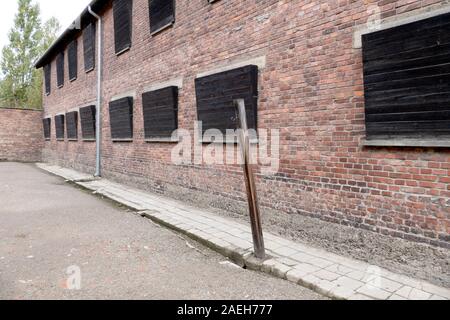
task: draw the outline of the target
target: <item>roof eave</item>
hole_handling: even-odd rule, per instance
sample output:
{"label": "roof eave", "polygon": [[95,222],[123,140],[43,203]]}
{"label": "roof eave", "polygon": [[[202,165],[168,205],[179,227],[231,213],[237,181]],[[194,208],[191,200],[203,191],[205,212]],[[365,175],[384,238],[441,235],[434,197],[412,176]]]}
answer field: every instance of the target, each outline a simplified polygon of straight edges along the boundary
{"label": "roof eave", "polygon": [[89,12],[88,9],[90,6],[94,12],[99,12],[107,4],[109,0],[92,0],[90,4],[85,8],[76,20],[72,23],[70,27],[65,30],[53,43],[46,51],[37,61],[33,66],[37,69],[41,68],[47,64],[55,56],[56,52],[70,40],[76,34],[81,31],[79,29],[72,27],[76,25],[77,20],[80,22],[80,26],[87,21],[93,18]]}

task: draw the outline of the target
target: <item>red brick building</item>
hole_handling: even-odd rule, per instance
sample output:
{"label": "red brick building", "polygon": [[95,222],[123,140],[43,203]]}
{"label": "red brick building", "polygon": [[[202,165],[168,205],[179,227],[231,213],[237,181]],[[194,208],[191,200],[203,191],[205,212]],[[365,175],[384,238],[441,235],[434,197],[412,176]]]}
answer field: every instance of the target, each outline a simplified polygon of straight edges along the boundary
{"label": "red brick building", "polygon": [[[241,169],[234,165],[174,165],[170,159],[174,144],[167,141],[167,130],[173,127],[194,131],[194,124],[204,110],[212,118],[212,110],[200,108],[201,80],[219,74],[229,80],[233,72],[243,72],[251,77],[251,69],[257,73],[257,98],[251,118],[259,129],[280,129],[280,169],[276,175],[257,174],[257,184],[261,206],[276,210],[279,215],[300,214],[410,240],[446,247],[450,245],[450,116],[448,81],[450,5],[443,1],[397,1],[209,0],[171,1],[127,0],[97,1],[91,3],[92,10],[102,16],[101,151],[102,176],[178,198],[238,212],[245,210],[245,193]],[[96,150],[93,107],[96,103],[98,42],[94,35],[99,28],[95,18],[85,9],[79,22],[80,29],[68,29],[36,65],[46,70],[44,93],[44,118],[52,118],[46,131],[49,137],[43,152],[44,161],[95,173]],[[162,115],[152,102],[164,96],[167,114]],[[246,84],[253,88],[255,81]]]}

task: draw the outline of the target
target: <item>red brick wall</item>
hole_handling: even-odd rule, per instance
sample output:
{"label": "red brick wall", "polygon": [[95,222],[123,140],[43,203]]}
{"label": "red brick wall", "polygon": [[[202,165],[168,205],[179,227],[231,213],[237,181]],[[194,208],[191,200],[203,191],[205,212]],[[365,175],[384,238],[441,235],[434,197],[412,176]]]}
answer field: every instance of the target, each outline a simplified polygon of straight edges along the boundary
{"label": "red brick wall", "polygon": [[36,162],[41,161],[42,151],[44,141],[42,119],[42,111],[33,110],[11,109],[0,108],[0,160],[30,162]]}
{"label": "red brick wall", "polygon": [[[366,23],[368,5],[379,4],[384,18],[441,2],[439,1],[330,1],[222,0],[210,5],[206,0],[177,1],[175,26],[152,37],[149,31],[148,0],[133,0],[133,37],[131,50],[117,57],[114,53],[113,20],[111,7],[104,11],[105,34],[103,102],[103,172],[105,176],[131,183],[137,183],[162,192],[192,190],[200,194],[220,197],[225,202],[237,201],[244,207],[245,194],[240,170],[236,167],[210,166],[174,166],[169,159],[173,145],[165,143],[148,143],[144,142],[141,95],[147,85],[182,77],[183,85],[179,97],[179,127],[193,131],[193,123],[196,118],[194,80],[197,74],[240,60],[265,56],[267,66],[259,71],[258,128],[281,129],[281,168],[276,176],[258,176],[258,188],[263,206],[276,209],[282,213],[298,213],[408,239],[449,247],[450,219],[450,150],[427,148],[365,148],[362,143],[365,136],[362,60],[361,50],[351,47],[355,28]],[[67,78],[63,89],[56,89],[56,66],[53,60],[52,93],[45,100],[45,114],[52,115],[82,106],[95,99],[95,72],[83,74],[82,46],[80,41],[78,79],[70,84]],[[113,96],[135,91],[134,143],[112,143],[109,128],[108,103]],[[56,142],[54,135],[51,142],[46,143],[44,154],[45,160],[93,172],[96,146],[91,142]]]}

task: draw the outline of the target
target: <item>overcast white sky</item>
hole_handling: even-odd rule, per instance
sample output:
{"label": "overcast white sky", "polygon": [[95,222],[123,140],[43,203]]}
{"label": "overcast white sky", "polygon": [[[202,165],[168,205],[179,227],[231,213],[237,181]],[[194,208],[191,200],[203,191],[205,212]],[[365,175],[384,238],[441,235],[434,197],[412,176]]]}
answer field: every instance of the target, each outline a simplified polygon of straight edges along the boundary
{"label": "overcast white sky", "polygon": [[[39,3],[41,10],[41,17],[43,22],[53,16],[59,19],[62,26],[61,32],[65,30],[91,1],[92,0],[33,0],[34,2]],[[0,51],[8,42],[8,32],[13,25],[14,17],[17,11],[17,0],[4,0],[1,5],[0,16]]]}

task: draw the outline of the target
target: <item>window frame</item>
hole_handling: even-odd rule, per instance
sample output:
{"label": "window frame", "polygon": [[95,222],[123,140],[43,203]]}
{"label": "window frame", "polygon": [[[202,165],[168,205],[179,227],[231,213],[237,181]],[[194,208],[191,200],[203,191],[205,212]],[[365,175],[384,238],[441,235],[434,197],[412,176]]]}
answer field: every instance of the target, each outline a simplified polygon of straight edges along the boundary
{"label": "window frame", "polygon": [[65,57],[64,50],[57,54],[56,60],[57,88],[61,88],[65,86],[64,85],[65,79],[64,80],[65,74],[65,70],[64,72],[65,66]]}
{"label": "window frame", "polygon": [[[84,65],[84,69],[85,73],[88,73],[96,68],[96,25],[94,22],[90,22],[83,30],[83,49]],[[92,57],[88,57],[89,53],[88,49],[90,49],[91,47]],[[91,67],[88,63],[92,63]]]}
{"label": "window frame", "polygon": [[[51,121],[51,117],[46,117],[48,118],[44,118],[43,121],[44,138],[46,141],[50,141],[51,139]],[[48,132],[48,136],[47,134]]]}
{"label": "window frame", "polygon": [[[108,111],[109,111],[109,115],[110,133],[112,142],[129,142],[133,141],[134,137],[134,98],[131,96],[121,98],[110,101]],[[127,120],[127,124],[130,126],[127,129],[129,136],[121,135],[120,131],[121,127],[117,127],[119,122]],[[125,112],[127,110],[121,110],[128,108],[128,114],[129,118],[124,120],[125,119],[116,119],[114,115],[121,112]]]}
{"label": "window frame", "polygon": [[[231,101],[237,99],[244,98],[246,102],[247,120],[249,129],[257,130],[258,126],[258,110],[259,88],[259,67],[253,64],[249,64],[243,66],[196,78],[195,81],[195,89],[197,113],[197,120],[203,122],[201,137],[210,129],[219,129],[224,136],[227,130],[236,130],[238,125],[234,123],[232,127],[226,128],[231,122],[231,118],[235,117],[235,111]],[[243,95],[231,92],[229,86],[236,85],[235,77],[244,76],[248,77],[246,80],[250,90]],[[226,119],[216,119],[210,115],[216,113],[220,114],[220,110],[210,111],[216,107],[210,105],[215,101],[208,101],[215,92],[214,98],[219,99],[219,106],[223,107],[224,117],[229,116],[230,118]],[[213,119],[213,122],[218,122],[223,128],[214,127],[210,124],[205,126],[208,121],[204,120],[209,117]],[[222,89],[212,86],[215,83],[219,83],[224,87]],[[211,92],[207,94],[201,91],[206,89]],[[223,95],[224,89],[228,92],[227,96]],[[205,137],[204,142],[207,142],[208,137]],[[209,81],[209,85],[205,86]],[[253,136],[252,140],[256,139]]]}
{"label": "window frame", "polygon": [[65,133],[65,115],[63,114],[57,114],[59,115],[55,115],[55,130],[56,140],[59,141],[65,141],[66,134]]}
{"label": "window frame", "polygon": [[[65,116],[66,124],[67,137],[68,141],[78,141],[78,112],[76,111],[70,111],[72,112],[67,112]],[[74,136],[70,135],[72,134],[71,129],[73,125],[74,131]],[[73,123],[69,123],[72,119],[75,122]],[[73,115],[73,119],[71,118]]]}
{"label": "window frame", "polygon": [[51,93],[51,72],[52,74],[51,62],[44,66],[44,81],[45,93],[48,97]]}
{"label": "window frame", "polygon": [[[131,49],[132,44],[133,26],[133,0],[113,0],[113,23],[114,45],[115,55],[118,56]],[[121,44],[118,41],[123,32],[119,32],[119,25],[120,9],[127,10],[124,14],[128,14],[128,40]],[[122,4],[119,2],[123,2]]]}
{"label": "window frame", "polygon": [[172,1],[172,9],[173,7],[172,17],[171,21],[168,22],[160,26],[159,26],[153,30],[152,21],[153,21],[152,16],[153,12],[152,11],[152,4],[156,1],[160,1],[158,0],[150,0],[148,1],[149,9],[149,13],[150,31],[150,35],[153,36],[161,32],[166,29],[170,28],[171,27],[175,24],[176,14],[176,1],[174,0],[170,0],[168,1]]}
{"label": "window frame", "polygon": [[[434,68],[442,65],[435,61],[436,57],[441,57],[449,55],[443,48],[423,46],[422,43],[432,42],[435,36],[439,39],[443,29],[447,24],[438,20],[447,21],[450,17],[450,13],[444,13],[410,21],[379,30],[365,33],[361,37],[361,44],[363,60],[365,131],[364,146],[421,147],[449,147],[450,130],[445,130],[445,122],[450,122],[450,118],[443,119],[437,114],[450,114],[450,107],[442,108],[448,101],[437,99],[443,84],[438,80],[443,74],[430,71]],[[427,79],[426,83],[416,81],[414,87],[404,86],[408,82],[416,79]],[[398,50],[386,49],[378,45],[381,41],[388,46],[398,48]],[[395,80],[395,87],[389,83]],[[421,72],[420,76],[414,73],[419,71]],[[426,97],[435,97],[427,101]],[[450,85],[444,90],[448,92]],[[392,93],[388,92],[395,89]]]}
{"label": "window frame", "polygon": [[[179,90],[178,86],[169,86],[158,89],[144,92],[142,95],[142,112],[143,116],[144,138],[147,142],[152,142],[171,139],[174,131],[178,129],[179,125],[178,119],[179,103]],[[170,133],[151,133],[152,130],[147,126],[150,121],[158,122],[158,119],[152,119],[158,117],[149,117],[155,114],[155,109],[160,109],[164,107],[167,113],[173,112],[173,118],[169,120],[173,125]],[[161,100],[155,102],[155,99],[163,99],[168,98],[165,102],[170,104],[161,106]],[[161,97],[161,95],[165,95],[167,93],[167,97]]]}
{"label": "window frame", "polygon": [[[96,106],[94,105],[90,105],[83,107],[79,108],[78,112],[79,116],[79,120],[81,128],[81,139],[85,142],[96,141]],[[86,120],[85,115],[89,114],[91,119],[87,119]],[[88,134],[92,131],[92,136]],[[90,122],[93,124],[87,123],[85,122]],[[89,124],[90,128],[88,126]]]}
{"label": "window frame", "polygon": [[69,81],[72,82],[76,80],[78,76],[78,39],[75,39],[69,44],[68,49],[68,65]]}

